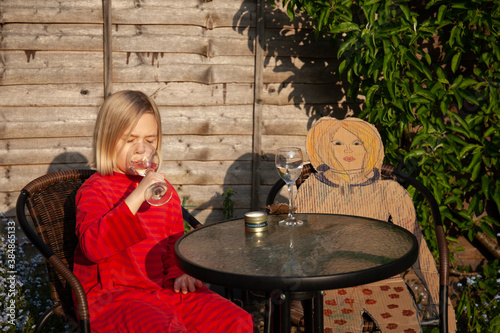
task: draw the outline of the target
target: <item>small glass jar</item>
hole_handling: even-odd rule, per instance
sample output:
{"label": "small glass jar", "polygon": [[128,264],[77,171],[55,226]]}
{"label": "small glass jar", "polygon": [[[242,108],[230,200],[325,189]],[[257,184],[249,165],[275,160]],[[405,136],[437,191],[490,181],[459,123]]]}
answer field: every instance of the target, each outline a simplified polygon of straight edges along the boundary
{"label": "small glass jar", "polygon": [[268,230],[268,225],[267,216],[266,212],[262,211],[252,211],[254,212],[249,212],[245,214],[244,218],[245,222],[245,231],[250,232],[258,232],[256,233],[264,232]]}

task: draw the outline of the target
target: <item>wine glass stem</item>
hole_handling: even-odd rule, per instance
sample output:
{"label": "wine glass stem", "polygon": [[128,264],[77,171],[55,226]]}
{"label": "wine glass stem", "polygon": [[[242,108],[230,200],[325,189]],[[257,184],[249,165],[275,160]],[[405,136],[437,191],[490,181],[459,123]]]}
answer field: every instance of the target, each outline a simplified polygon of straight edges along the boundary
{"label": "wine glass stem", "polygon": [[294,208],[293,203],[294,205],[293,194],[293,184],[287,184],[289,197],[289,211],[287,220],[292,221],[294,220],[293,213]]}

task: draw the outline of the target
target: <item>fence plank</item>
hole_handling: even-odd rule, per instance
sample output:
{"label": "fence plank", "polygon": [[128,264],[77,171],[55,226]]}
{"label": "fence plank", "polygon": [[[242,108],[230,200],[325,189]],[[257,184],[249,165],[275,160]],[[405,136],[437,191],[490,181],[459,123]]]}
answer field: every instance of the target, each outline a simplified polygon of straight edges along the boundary
{"label": "fence plank", "polygon": [[[236,160],[251,151],[251,136],[243,136],[239,135],[229,136],[223,136],[213,135],[207,136],[185,135],[168,135],[163,137],[163,160],[204,161],[210,160],[225,161]],[[41,164],[49,164],[60,155],[70,153],[80,154],[88,158],[91,153],[91,137],[82,138],[76,137],[62,137],[60,138],[48,138],[32,139],[28,138],[20,139],[12,139],[0,140],[0,157],[1,165],[18,165]]]}
{"label": "fence plank", "polygon": [[[250,36],[239,34],[231,28],[221,28],[210,30],[194,26],[178,26],[156,25],[151,26],[117,25],[112,33],[113,47],[113,52],[164,52],[200,54],[209,57],[224,55],[251,55],[252,51],[248,46],[248,39],[253,38],[250,31]],[[103,30],[102,25],[94,24],[41,24],[11,23],[3,25],[0,48],[11,50],[47,51],[51,50],[66,51],[83,51],[102,52],[103,44]]]}
{"label": "fence plank", "polygon": [[[195,54],[155,52],[113,52],[113,82],[192,82],[210,84],[238,82],[243,83],[253,83],[255,62],[254,56],[218,56],[209,58]],[[77,52],[69,51],[65,52],[43,51],[10,51],[3,53],[3,60],[5,67],[0,83],[4,85],[33,84],[92,83],[103,83],[103,56],[101,52]],[[279,64],[279,70],[274,66],[267,65],[262,67],[264,82],[271,83],[291,82],[296,83],[309,83],[312,79],[317,83],[331,83],[336,81],[336,77],[333,72],[321,66],[313,66],[310,61],[306,61],[300,58],[276,58]]]}
{"label": "fence plank", "polygon": [[[209,85],[186,82],[171,82],[135,83],[114,83],[114,91],[129,89],[140,90],[153,97],[159,105],[187,105],[191,106],[226,105],[253,105],[253,84],[219,84]],[[96,84],[49,84],[45,85],[28,85],[0,86],[0,106],[65,106],[72,105],[76,107],[87,106],[98,106],[102,104],[103,98],[103,92],[102,85]]]}
{"label": "fence plank", "polygon": [[[255,11],[255,5],[251,2],[243,0],[201,2],[197,0],[151,0],[145,1],[113,0],[112,4],[113,18],[113,23],[121,24],[125,23],[132,24],[169,24],[182,25],[186,24],[202,26],[208,29],[222,26],[245,25],[252,25],[253,20],[250,13]],[[36,0],[36,6],[24,0],[2,0],[3,14],[0,23],[22,22],[31,23],[72,23],[76,22],[93,23],[102,23],[102,0],[86,0],[63,2],[55,0]],[[238,13],[246,13],[239,17]]]}
{"label": "fence plank", "polygon": [[[98,107],[0,107],[0,139],[40,138],[53,137],[57,132],[57,137],[91,137],[97,113]],[[230,135],[234,134],[243,135],[251,135],[252,121],[252,106],[217,106],[183,107],[163,106],[159,107],[162,118],[162,130],[165,135],[179,134],[184,135]]]}

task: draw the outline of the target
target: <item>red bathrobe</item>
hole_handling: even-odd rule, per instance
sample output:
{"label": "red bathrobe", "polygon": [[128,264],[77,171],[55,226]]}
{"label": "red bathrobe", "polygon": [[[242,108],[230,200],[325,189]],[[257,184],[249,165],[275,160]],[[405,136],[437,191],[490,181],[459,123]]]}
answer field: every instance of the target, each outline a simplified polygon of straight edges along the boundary
{"label": "red bathrobe", "polygon": [[247,312],[205,287],[199,288],[194,292],[185,294],[173,292],[173,280],[184,273],[175,264],[173,246],[184,230],[179,197],[176,192],[166,205],[155,207],[145,202],[135,216],[130,211],[124,200],[140,182],[142,178],[116,173],[110,176],[94,175],[85,182],[78,192],[76,200],[77,208],[76,234],[79,240],[75,253],[74,272],[81,282],[86,292],[89,305],[91,326],[94,331],[102,332],[253,332],[252,318]]}

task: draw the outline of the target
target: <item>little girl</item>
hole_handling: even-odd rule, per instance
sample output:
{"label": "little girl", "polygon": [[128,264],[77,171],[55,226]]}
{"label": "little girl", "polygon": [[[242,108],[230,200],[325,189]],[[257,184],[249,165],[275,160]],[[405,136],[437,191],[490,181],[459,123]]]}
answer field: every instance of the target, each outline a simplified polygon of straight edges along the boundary
{"label": "little girl", "polygon": [[211,291],[198,280],[183,273],[175,264],[173,247],[176,241],[183,233],[183,221],[179,197],[175,192],[167,204],[160,206],[151,206],[144,200],[144,192],[149,185],[164,180],[165,174],[150,171],[145,177],[127,175],[127,151],[132,144],[143,141],[150,142],[160,153],[162,136],[160,114],[153,100],[143,93],[136,91],[120,91],[107,98],[101,108],[96,121],[93,140],[94,166],[98,172],[85,182],[78,192],[76,200],[77,208],[76,234],[79,240],[75,253],[74,272],[85,289],[89,305],[91,326],[94,331],[102,332],[253,332],[252,318],[248,313],[224,298]]}

